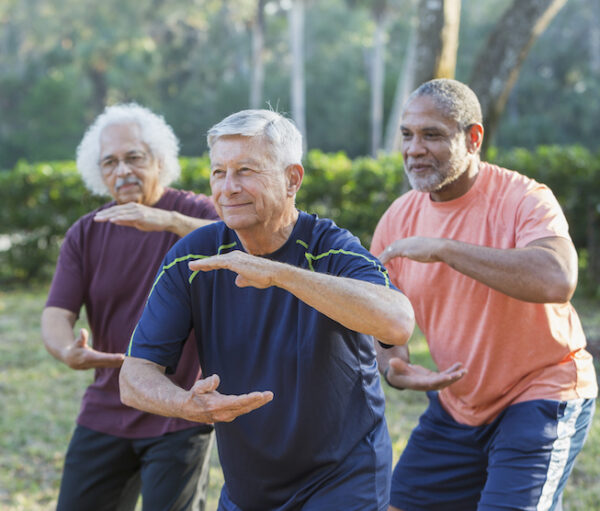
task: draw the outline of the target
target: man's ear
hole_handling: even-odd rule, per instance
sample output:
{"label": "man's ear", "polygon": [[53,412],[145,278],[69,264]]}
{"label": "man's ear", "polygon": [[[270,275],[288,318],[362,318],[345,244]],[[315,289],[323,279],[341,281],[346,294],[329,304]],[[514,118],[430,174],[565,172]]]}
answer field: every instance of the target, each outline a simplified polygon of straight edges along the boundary
{"label": "man's ear", "polygon": [[285,171],[286,177],[287,193],[290,197],[295,195],[299,189],[303,180],[304,172],[303,166],[299,164],[291,164],[286,167]]}
{"label": "man's ear", "polygon": [[484,129],[482,125],[478,123],[473,123],[475,124],[470,125],[468,129],[466,134],[467,144],[467,148],[470,153],[477,153],[479,150],[482,144],[484,133]]}

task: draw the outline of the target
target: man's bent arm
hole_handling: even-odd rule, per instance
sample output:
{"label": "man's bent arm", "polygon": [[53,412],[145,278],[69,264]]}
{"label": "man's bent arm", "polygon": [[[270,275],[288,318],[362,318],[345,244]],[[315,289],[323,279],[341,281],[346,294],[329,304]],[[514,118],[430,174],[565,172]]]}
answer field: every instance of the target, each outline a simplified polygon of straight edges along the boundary
{"label": "man's bent arm", "polygon": [[187,391],[179,387],[166,377],[164,367],[148,360],[134,357],[126,357],[120,372],[119,378],[121,399],[124,404],[148,412],[169,417],[177,417],[192,421],[205,423],[230,422],[240,415],[245,414],[268,403],[273,397],[272,392],[257,392],[236,396],[219,394],[216,390],[219,384],[219,379],[216,375],[197,381],[191,389]]}
{"label": "man's bent arm", "polygon": [[77,317],[75,313],[69,310],[58,307],[46,307],[42,314],[41,323],[42,337],[46,348],[51,355],[71,368],[81,370],[102,367],[120,367],[124,356],[120,354],[99,352],[88,346],[88,333],[86,329],[81,329],[78,338],[75,337],[73,330]]}
{"label": "man's bent arm", "polygon": [[94,220],[100,222],[111,222],[119,225],[132,227],[144,231],[168,231],[176,234],[181,237],[185,236],[194,230],[214,222],[214,220],[204,219],[188,216],[176,211],[162,209],[131,202],[129,203],[113,206],[100,211],[95,215]]}
{"label": "man's bent arm", "polygon": [[414,312],[410,303],[406,296],[396,290],[372,283],[350,278],[334,276],[286,265],[284,269],[275,275],[275,285],[287,290],[318,311],[352,330],[374,336],[385,344],[396,345],[406,344],[414,328]]}
{"label": "man's bent arm", "polygon": [[189,266],[191,270],[208,271],[218,269],[228,269],[238,274],[236,284],[240,286],[250,286],[261,288],[276,286],[288,291],[323,314],[352,330],[374,336],[386,344],[395,345],[405,344],[412,333],[414,326],[414,313],[408,298],[398,291],[365,281],[315,272],[290,265],[247,254],[239,251],[190,262]]}
{"label": "man's bent arm", "polygon": [[560,237],[550,237],[531,242],[526,247],[510,249],[501,249],[475,245],[455,240],[434,238],[414,237],[395,241],[386,248],[380,257],[383,263],[394,257],[403,257],[422,262],[444,262],[459,272],[511,297],[524,301],[540,303],[563,303],[569,301],[575,290],[577,282],[577,256],[572,243],[568,239]]}

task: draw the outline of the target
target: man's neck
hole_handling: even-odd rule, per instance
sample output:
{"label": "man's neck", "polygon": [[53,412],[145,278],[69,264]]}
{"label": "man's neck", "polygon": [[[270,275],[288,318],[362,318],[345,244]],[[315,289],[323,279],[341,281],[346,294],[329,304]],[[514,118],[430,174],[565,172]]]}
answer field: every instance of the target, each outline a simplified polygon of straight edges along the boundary
{"label": "man's neck", "polygon": [[472,158],[468,166],[465,170],[458,178],[441,189],[430,193],[430,198],[435,202],[443,202],[453,200],[465,195],[472,187],[475,184],[479,171],[480,158]]}
{"label": "man's neck", "polygon": [[286,243],[290,236],[298,219],[299,211],[295,208],[278,221],[276,226],[265,226],[261,225],[254,228],[248,229],[236,230],[236,233],[244,248],[249,254],[256,255],[265,255],[270,254],[276,251]]}

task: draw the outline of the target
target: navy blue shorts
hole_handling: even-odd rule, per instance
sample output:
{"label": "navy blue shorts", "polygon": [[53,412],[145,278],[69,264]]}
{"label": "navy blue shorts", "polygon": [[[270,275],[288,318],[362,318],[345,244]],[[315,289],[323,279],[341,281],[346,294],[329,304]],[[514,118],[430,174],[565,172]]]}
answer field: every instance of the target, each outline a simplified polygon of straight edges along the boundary
{"label": "navy blue shorts", "polygon": [[474,427],[457,423],[440,405],[436,392],[428,392],[429,405],[412,434],[394,470],[392,480],[391,505],[404,511],[528,510],[535,511],[560,509],[561,495],[577,455],[582,447],[590,427],[595,405],[594,399],[579,399],[567,401],[537,400],[518,403],[508,407],[490,424]]}

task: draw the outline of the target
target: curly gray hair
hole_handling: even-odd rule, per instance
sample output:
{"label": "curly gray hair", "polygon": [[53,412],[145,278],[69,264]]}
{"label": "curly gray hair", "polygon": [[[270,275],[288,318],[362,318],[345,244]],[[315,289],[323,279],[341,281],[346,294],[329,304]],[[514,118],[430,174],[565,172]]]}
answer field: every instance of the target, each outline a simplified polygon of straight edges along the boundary
{"label": "curly gray hair", "polygon": [[166,186],[179,178],[181,170],[178,159],[179,147],[179,142],[172,129],[165,121],[163,117],[135,103],[112,105],[106,107],[103,113],[99,115],[87,130],[77,149],[76,163],[86,187],[93,193],[97,195],[111,195],[103,180],[99,164],[100,154],[100,136],[104,128],[110,125],[117,124],[136,123],[140,128],[142,140],[149,148],[153,156],[159,160],[162,168],[159,179],[162,186]]}

